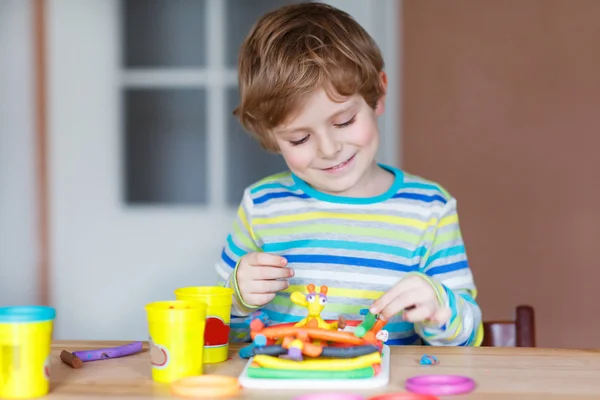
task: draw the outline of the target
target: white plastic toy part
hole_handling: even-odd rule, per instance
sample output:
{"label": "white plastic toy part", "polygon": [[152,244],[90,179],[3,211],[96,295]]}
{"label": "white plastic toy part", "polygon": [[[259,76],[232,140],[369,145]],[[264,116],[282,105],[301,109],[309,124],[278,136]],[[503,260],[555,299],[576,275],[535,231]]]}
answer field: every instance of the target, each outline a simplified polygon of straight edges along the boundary
{"label": "white plastic toy part", "polygon": [[389,334],[387,330],[382,330],[378,332],[376,336],[376,339],[381,341],[385,343],[388,339],[389,338]]}

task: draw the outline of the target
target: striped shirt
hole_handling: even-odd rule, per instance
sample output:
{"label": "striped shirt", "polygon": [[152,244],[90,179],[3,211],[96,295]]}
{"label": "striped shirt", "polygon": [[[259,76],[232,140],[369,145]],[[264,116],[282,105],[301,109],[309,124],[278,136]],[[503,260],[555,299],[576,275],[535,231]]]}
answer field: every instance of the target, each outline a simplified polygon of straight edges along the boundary
{"label": "striped shirt", "polygon": [[306,284],[328,285],[328,301],[321,318],[336,320],[340,314],[348,319],[359,319],[359,313],[408,274],[419,274],[434,287],[439,299],[452,310],[451,320],[442,326],[402,321],[401,315],[393,316],[385,327],[389,334],[388,345],[442,345],[479,346],[482,339],[481,311],[475,299],[477,292],[469,266],[459,225],[455,199],[440,185],[389,166],[380,165],[395,175],[394,184],[383,194],[369,198],[350,198],[329,195],[316,190],[290,172],[276,174],[261,180],[246,189],[234,223],[216,267],[224,284],[236,290],[231,315],[245,317],[257,309],[244,303],[237,291],[234,272],[239,259],[248,252],[267,252],[285,257],[296,275],[289,279],[290,286],[261,308],[273,324],[298,321],[306,316],[307,310],[291,302],[290,293],[296,291],[306,292]]}

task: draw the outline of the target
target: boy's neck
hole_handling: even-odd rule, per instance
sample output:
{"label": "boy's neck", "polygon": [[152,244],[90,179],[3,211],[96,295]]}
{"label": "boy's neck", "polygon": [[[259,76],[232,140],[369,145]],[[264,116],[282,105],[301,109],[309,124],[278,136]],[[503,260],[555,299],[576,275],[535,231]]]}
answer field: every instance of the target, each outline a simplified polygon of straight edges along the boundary
{"label": "boy's neck", "polygon": [[365,173],[354,188],[355,193],[352,194],[352,197],[374,197],[383,194],[390,189],[394,182],[395,178],[394,174],[378,165],[374,160],[371,166]]}
{"label": "boy's neck", "polygon": [[375,160],[371,165],[364,173],[357,183],[351,188],[343,193],[331,193],[329,194],[347,197],[362,198],[366,198],[378,196],[383,194],[390,189],[394,182],[395,178],[394,174],[378,165]]}

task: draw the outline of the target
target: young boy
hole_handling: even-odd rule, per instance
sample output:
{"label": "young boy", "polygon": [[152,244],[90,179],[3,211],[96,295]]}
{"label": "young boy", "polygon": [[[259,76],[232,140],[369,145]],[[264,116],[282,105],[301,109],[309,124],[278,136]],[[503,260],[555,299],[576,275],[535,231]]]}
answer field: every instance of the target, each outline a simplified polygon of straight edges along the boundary
{"label": "young boy", "polygon": [[315,2],[282,7],[266,14],[254,26],[242,46],[239,58],[239,83],[241,102],[235,112],[244,127],[255,135],[265,149],[281,154],[290,171],[265,178],[245,190],[232,231],[228,237],[217,272],[235,292],[232,314],[243,317],[261,308],[273,323],[297,321],[306,316],[306,309],[291,303],[290,292],[304,289],[308,283],[328,286],[327,303],[322,315],[323,319],[356,318],[362,308],[386,316],[389,345],[409,345],[413,344],[479,346],[482,340],[481,311],[475,300],[476,290],[468,264],[457,215],[455,199],[439,185],[375,161],[379,140],[377,119],[384,111],[387,83],[382,56],[372,38],[346,12]]}

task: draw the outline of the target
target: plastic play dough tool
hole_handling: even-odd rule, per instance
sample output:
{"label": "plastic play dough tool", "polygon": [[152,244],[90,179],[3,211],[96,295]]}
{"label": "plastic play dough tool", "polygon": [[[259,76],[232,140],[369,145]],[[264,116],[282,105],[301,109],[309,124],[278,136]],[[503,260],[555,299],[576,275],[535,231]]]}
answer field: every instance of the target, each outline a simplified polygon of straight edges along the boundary
{"label": "plastic play dough tool", "polygon": [[456,375],[422,375],[411,378],[406,381],[406,389],[411,392],[421,394],[427,394],[441,396],[463,394],[468,393],[474,390],[475,386],[474,380],[468,377]]}
{"label": "plastic play dough tool", "polygon": [[210,375],[205,375],[183,378],[174,382],[171,386],[172,393],[178,396],[196,398],[213,398],[233,396],[237,395],[241,389],[238,380],[234,377],[219,375]]}

